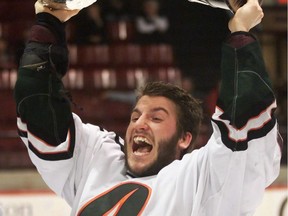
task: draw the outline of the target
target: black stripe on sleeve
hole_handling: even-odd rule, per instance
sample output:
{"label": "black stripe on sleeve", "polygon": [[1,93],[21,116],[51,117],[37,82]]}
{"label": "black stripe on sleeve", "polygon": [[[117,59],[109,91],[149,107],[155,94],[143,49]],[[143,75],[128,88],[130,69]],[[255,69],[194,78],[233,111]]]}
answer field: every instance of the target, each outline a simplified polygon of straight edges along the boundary
{"label": "black stripe on sleeve", "polygon": [[115,138],[115,142],[120,145],[120,148],[123,153],[124,151],[124,146],[120,141],[120,136],[116,134]]}
{"label": "black stripe on sleeve", "polygon": [[247,138],[244,140],[238,141],[232,140],[229,136],[229,131],[227,127],[223,122],[219,121],[213,119],[212,121],[218,126],[221,132],[221,139],[225,146],[233,151],[242,151],[247,150],[248,146],[248,142],[254,139],[256,139],[262,137],[263,137],[268,134],[268,132],[272,130],[276,123],[276,119],[274,118],[273,118],[262,127],[254,130],[252,128],[247,134]]}
{"label": "black stripe on sleeve", "polygon": [[27,132],[22,130],[18,129],[18,135],[22,138],[27,138],[28,137]]}
{"label": "black stripe on sleeve", "polygon": [[41,152],[34,147],[29,140],[28,145],[28,146],[31,151],[40,158],[44,160],[51,161],[65,160],[68,159],[72,158],[73,156],[75,145],[75,126],[73,120],[71,125],[69,129],[70,131],[70,141],[68,150],[64,152],[49,153],[45,153]]}

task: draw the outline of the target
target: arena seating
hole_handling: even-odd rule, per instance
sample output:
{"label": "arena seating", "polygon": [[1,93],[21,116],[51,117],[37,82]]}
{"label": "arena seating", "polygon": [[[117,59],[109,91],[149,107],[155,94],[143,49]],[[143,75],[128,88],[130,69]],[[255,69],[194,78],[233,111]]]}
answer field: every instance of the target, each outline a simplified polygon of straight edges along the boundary
{"label": "arena seating", "polygon": [[[72,108],[74,112],[81,116],[83,122],[91,123],[100,125],[108,130],[112,130],[123,136],[129,120],[130,112],[133,106],[130,102],[118,100],[114,100],[106,96],[107,92],[121,92],[124,94],[133,92],[135,88],[150,80],[160,80],[181,85],[181,72],[175,65],[172,47],[168,44],[142,45],[135,43],[135,29],[133,21],[129,20],[111,21],[107,23],[108,44],[88,45],[81,45],[73,43],[73,34],[76,30],[73,23],[68,23],[66,27],[67,31],[67,38],[69,45],[69,55],[70,61],[69,69],[66,75],[63,79],[64,84],[72,95]],[[17,77],[17,72],[18,62],[3,62],[0,66],[0,96],[1,100],[0,109],[0,169],[11,168],[28,168],[33,166],[28,158],[25,148],[17,134],[16,119],[16,106],[13,97],[13,90]],[[0,36],[6,39],[12,47],[17,48],[20,44],[24,44],[27,37],[27,33],[34,20],[34,4],[35,0],[27,0],[23,1],[13,0],[0,1]],[[5,159],[7,163],[2,162]]]}
{"label": "arena seating", "polygon": [[110,21],[107,23],[107,27],[108,39],[110,42],[130,42],[134,40],[135,36],[135,29],[134,22],[130,20],[122,20],[118,21]]}
{"label": "arena seating", "polygon": [[70,65],[73,67],[83,67],[98,66],[96,67],[103,66],[108,66],[110,62],[110,49],[108,45],[79,45],[71,44],[70,46],[69,44],[70,61]]}

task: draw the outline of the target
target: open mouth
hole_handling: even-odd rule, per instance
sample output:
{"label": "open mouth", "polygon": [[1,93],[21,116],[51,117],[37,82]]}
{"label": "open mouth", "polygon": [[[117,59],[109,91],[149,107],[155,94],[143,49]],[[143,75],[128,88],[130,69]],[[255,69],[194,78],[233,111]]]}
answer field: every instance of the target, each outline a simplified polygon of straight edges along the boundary
{"label": "open mouth", "polygon": [[148,139],[144,137],[142,137],[136,136],[138,137],[134,137],[133,142],[134,140],[132,147],[133,153],[137,155],[144,155],[149,154],[152,150],[153,146],[149,143]]}

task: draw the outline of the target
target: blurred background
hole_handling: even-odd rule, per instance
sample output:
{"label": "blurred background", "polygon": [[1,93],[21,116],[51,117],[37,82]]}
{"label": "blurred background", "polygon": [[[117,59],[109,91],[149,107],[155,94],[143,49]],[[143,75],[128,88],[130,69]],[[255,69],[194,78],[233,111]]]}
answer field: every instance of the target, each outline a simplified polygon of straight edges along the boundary
{"label": "blurred background", "polygon": [[[183,87],[193,95],[202,100],[205,117],[197,143],[197,148],[205,145],[211,134],[211,126],[209,120],[214,110],[220,78],[220,69],[221,45],[229,33],[227,24],[232,14],[228,11],[182,0],[98,0],[95,4],[83,10],[66,24],[67,37],[70,55],[70,67],[64,79],[64,84],[71,93],[73,100],[73,111],[82,117],[83,121],[99,125],[123,136],[129,119],[130,111],[135,101],[134,94],[135,88],[150,80],[161,80],[173,83]],[[16,199],[25,196],[32,191],[35,197],[44,196],[43,200],[48,199],[51,206],[62,201],[57,200],[41,180],[29,158],[26,151],[17,134],[16,123],[16,109],[13,97],[13,89],[17,76],[17,68],[29,31],[29,27],[34,23],[34,0],[0,0],[0,161],[0,215],[38,215],[31,202],[23,203]],[[278,101],[278,109],[276,113],[284,143],[281,174],[273,186],[279,188],[282,195],[274,195],[275,190],[271,190],[273,194],[273,200],[279,200],[276,205],[271,207],[270,194],[266,201],[269,205],[270,212],[264,214],[271,216],[281,215],[283,203],[287,202],[287,0],[264,0],[263,7],[265,15],[261,24],[253,29],[262,46],[265,60]],[[66,215],[58,209],[54,215]],[[53,202],[48,198],[53,196]]]}

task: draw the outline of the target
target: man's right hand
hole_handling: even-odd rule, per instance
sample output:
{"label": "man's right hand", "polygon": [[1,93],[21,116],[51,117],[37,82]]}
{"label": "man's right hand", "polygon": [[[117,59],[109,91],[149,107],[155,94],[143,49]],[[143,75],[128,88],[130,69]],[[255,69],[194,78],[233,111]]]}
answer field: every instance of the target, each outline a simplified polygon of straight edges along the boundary
{"label": "man's right hand", "polygon": [[231,32],[232,33],[238,31],[243,31],[247,32],[254,27],[259,24],[264,16],[263,10],[259,4],[258,0],[248,0],[246,4],[245,4],[237,10],[235,14],[229,23],[229,28]]}
{"label": "man's right hand", "polygon": [[34,5],[35,9],[35,13],[37,14],[43,12],[49,13],[57,18],[62,22],[66,22],[67,21],[72,17],[76,15],[77,15],[80,10],[66,10],[52,9],[44,5],[37,1],[36,2]]}

